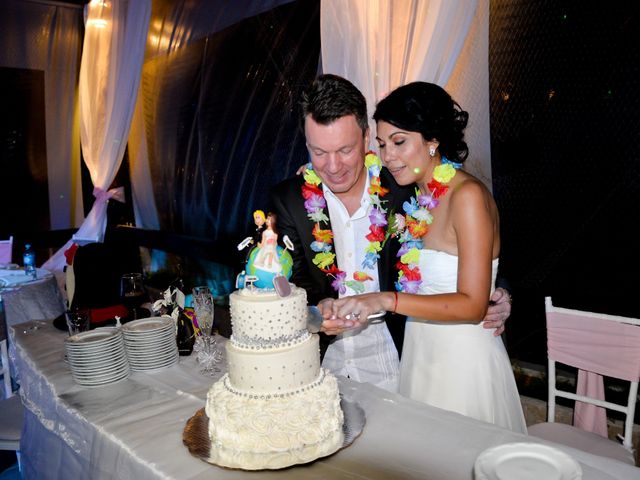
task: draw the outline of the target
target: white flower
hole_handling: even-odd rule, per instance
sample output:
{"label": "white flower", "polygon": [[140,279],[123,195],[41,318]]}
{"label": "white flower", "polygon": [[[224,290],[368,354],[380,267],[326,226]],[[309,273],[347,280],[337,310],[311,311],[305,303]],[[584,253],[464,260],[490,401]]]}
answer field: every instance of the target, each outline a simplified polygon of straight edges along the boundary
{"label": "white flower", "polygon": [[423,208],[416,210],[412,215],[416,220],[420,221],[424,221],[428,223],[429,224],[431,224],[433,220],[433,216],[431,215],[429,211]]}
{"label": "white flower", "polygon": [[165,301],[162,299],[155,301],[152,306],[152,310],[155,312],[159,312],[161,308],[161,307],[166,306]]}
{"label": "white flower", "polygon": [[163,305],[168,306],[173,303],[173,293],[171,290],[171,288],[168,288],[168,289],[164,291],[164,298]]}
{"label": "white flower", "polygon": [[177,335],[177,324],[179,316],[184,307],[185,296],[179,289],[170,287],[163,292],[163,298],[154,302],[152,308],[154,312],[158,313],[163,317],[167,317],[173,319]]}

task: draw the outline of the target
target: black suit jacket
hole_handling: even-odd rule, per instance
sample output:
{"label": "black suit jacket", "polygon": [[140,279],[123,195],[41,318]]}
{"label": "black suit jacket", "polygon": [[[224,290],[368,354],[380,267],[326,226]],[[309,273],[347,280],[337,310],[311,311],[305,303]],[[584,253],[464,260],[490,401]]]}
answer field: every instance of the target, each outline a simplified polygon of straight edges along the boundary
{"label": "black suit jacket", "polygon": [[[270,199],[273,210],[278,216],[277,227],[279,240],[287,234],[295,248],[291,253],[294,262],[291,281],[296,285],[306,290],[309,304],[315,305],[324,298],[337,298],[337,293],[331,286],[331,279],[311,262],[316,253],[309,248],[314,239],[312,234],[313,222],[308,219],[301,190],[304,180],[301,175],[286,180],[275,186],[271,191]],[[395,291],[394,283],[397,278],[396,255],[399,245],[396,239],[389,239],[381,251],[377,264],[381,291]],[[415,193],[415,186],[402,187],[397,185],[385,167],[381,169],[381,184],[390,191],[382,198],[388,217],[392,213],[403,213],[402,203]],[[404,335],[405,317],[393,314],[387,314],[386,319],[389,330],[399,354],[401,354]],[[323,355],[333,337],[321,335],[321,350]]]}

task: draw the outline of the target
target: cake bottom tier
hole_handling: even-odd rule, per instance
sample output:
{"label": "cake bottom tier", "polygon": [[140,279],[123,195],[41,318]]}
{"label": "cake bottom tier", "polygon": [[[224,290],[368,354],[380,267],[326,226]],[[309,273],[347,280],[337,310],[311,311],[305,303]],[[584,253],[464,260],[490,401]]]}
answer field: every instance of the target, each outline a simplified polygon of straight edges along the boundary
{"label": "cake bottom tier", "polygon": [[209,432],[216,463],[236,468],[251,470],[285,467],[291,465],[309,462],[337,451],[343,445],[344,437],[342,428],[344,420],[336,378],[322,369],[319,378],[311,385],[288,393],[272,395],[250,395],[237,392],[230,386],[226,375],[212,386],[207,396],[206,413],[209,419]]}

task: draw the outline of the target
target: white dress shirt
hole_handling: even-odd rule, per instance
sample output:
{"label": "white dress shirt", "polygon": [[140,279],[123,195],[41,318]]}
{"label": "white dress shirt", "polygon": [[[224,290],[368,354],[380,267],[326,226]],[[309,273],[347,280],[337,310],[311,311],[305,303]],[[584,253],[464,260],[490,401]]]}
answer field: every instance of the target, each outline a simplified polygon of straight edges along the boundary
{"label": "white dress shirt", "polygon": [[[399,377],[399,356],[385,322],[342,333],[330,344],[323,360],[322,366],[337,375],[342,375],[357,381],[370,383],[393,392],[397,392]],[[368,193],[369,181],[368,177],[362,196],[359,209],[350,217],[343,203],[323,184],[323,188],[334,236],[334,244],[338,269],[347,273],[346,280],[352,280],[354,271],[365,271],[373,280],[364,281],[365,292],[379,292],[379,280],[377,265],[372,269],[365,269],[361,267],[369,241],[365,238],[369,231],[370,222],[368,216],[372,207]],[[354,291],[348,288],[344,296],[354,295]]]}

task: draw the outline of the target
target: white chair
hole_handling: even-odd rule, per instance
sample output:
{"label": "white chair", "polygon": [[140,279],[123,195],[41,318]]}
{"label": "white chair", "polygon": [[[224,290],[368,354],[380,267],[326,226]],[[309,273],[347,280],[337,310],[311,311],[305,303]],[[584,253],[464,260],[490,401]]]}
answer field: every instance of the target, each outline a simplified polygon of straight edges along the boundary
{"label": "white chair", "polygon": [[12,262],[12,257],[13,235],[7,240],[0,240],[0,264],[7,264]]}
{"label": "white chair", "polygon": [[0,401],[0,450],[10,450],[15,451],[20,467],[20,442],[23,420],[23,406],[19,395],[14,394],[12,391],[7,348],[6,329],[6,325],[2,300],[0,296],[0,378],[3,382],[4,394],[4,399]]}
{"label": "white chair", "polygon": [[[634,417],[640,374],[640,320],[629,318],[554,307],[550,297],[546,297],[548,360],[548,422],[528,427],[529,434],[547,440],[559,443],[591,453],[612,458],[635,465],[632,437]],[[602,375],[629,381],[629,393],[626,405],[605,401]],[[556,383],[556,361],[579,369],[576,394],[558,389]],[[604,408],[622,412],[626,418],[622,444],[606,437],[606,415]],[[576,401],[574,412],[574,425],[555,423],[556,396]]]}

